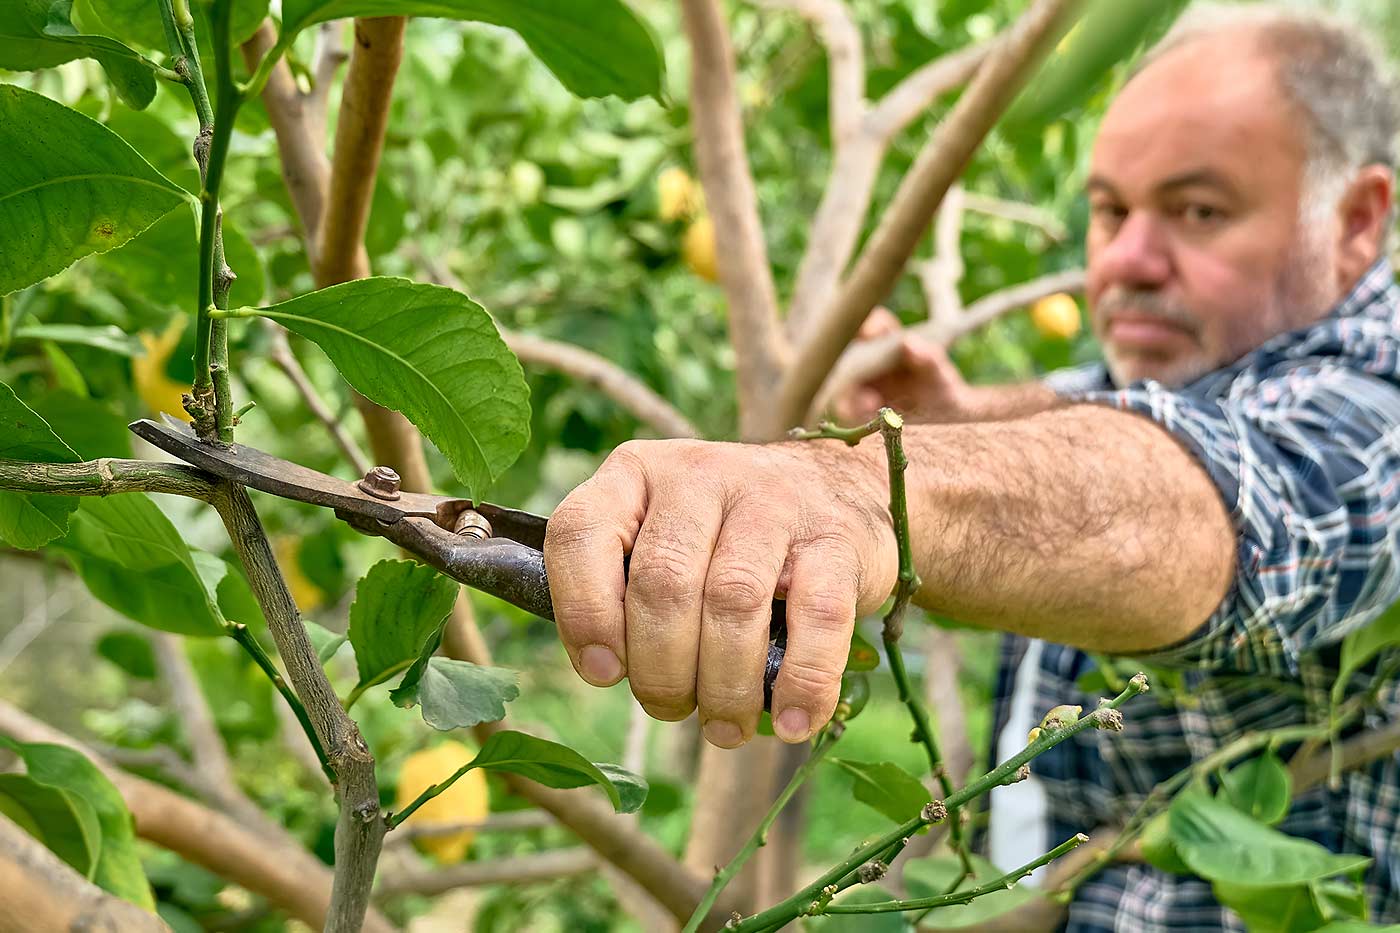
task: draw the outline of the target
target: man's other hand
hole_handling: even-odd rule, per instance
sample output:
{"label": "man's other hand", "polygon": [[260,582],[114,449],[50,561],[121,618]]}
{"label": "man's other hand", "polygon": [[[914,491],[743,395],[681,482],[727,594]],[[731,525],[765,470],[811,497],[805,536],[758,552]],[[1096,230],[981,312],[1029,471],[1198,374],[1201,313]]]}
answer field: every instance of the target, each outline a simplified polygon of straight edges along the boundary
{"label": "man's other hand", "polygon": [[855,448],[810,441],[763,446],[695,441],[631,441],[618,448],[591,478],[574,490],[550,516],[544,554],[559,632],[577,672],[590,683],[604,687],[628,676],[633,694],[652,717],[678,721],[698,707],[703,731],[712,744],[734,748],[753,736],[763,705],[763,682],[772,598],[786,596],[788,637],[786,656],[774,687],[772,705],[775,733],[789,743],[806,740],[829,719],[836,705],[855,617],[876,610],[893,588],[898,567],[895,542],[887,508],[888,486],[879,438]]}
{"label": "man's other hand", "polygon": [[899,352],[895,366],[878,377],[851,388],[834,399],[832,404],[833,414],[839,423],[852,424],[870,421],[882,406],[892,407],[911,422],[952,422],[973,420],[974,392],[961,375],[943,347],[903,328],[896,316],[885,307],[876,307],[863,323],[857,335],[857,340],[871,340],[900,333]]}

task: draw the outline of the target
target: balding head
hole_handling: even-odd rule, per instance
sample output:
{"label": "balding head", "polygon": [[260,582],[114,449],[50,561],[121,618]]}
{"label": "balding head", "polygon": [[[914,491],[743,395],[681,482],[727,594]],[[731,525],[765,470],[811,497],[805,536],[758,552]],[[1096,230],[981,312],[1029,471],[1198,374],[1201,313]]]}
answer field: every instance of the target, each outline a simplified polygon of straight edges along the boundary
{"label": "balding head", "polygon": [[1115,379],[1122,383],[1148,378],[1179,385],[1227,364],[1276,334],[1312,323],[1343,295],[1381,252],[1391,201],[1395,101],[1388,99],[1381,115],[1345,95],[1356,93],[1373,102],[1389,82],[1366,42],[1331,20],[1258,6],[1241,8],[1204,8],[1182,21],[1151,53],[1108,110],[1095,146],[1090,180],[1089,293],[1096,328]]}

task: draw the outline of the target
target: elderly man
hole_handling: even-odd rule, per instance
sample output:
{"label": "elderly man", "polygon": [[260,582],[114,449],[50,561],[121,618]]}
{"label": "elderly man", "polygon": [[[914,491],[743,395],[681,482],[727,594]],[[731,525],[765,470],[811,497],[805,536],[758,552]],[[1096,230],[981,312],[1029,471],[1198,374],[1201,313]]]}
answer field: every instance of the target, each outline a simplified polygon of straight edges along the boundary
{"label": "elderly man", "polygon": [[[1193,706],[1135,705],[1122,737],[1088,733],[1037,761],[1046,841],[1118,820],[1158,782],[1249,730],[1323,718],[1341,641],[1400,596],[1400,297],[1382,253],[1391,216],[1397,98],[1368,43],[1339,25],[1266,8],[1208,13],[1179,25],[1124,88],[1103,121],[1089,175],[1088,296],[1107,365],[1041,385],[970,391],[915,345],[892,383],[956,407],[954,422],[905,429],[913,552],[922,582],[916,601],[940,613],[1011,633],[1002,684],[1032,698],[1027,709],[1081,701],[1074,680],[1092,667],[1084,651],[1127,654],[1184,670]],[[626,443],[555,511],[545,549],[561,636],[581,677],[600,686],[626,678],[651,715],[674,721],[696,709],[709,742],[733,747],[751,738],[759,715],[770,596],[787,598],[788,654],[773,692],[774,731],[787,742],[806,741],[832,714],[855,616],[875,610],[892,589],[897,565],[881,443],[874,437],[853,449],[809,442],[754,446],[682,441]],[[1400,919],[1400,758],[1393,756],[1297,800],[1282,829],[1374,858],[1366,880],[1375,918]],[[1109,868],[1078,890],[1068,924],[1074,931],[1239,928],[1202,881],[1133,864]],[[1382,707],[1400,713],[1394,683],[1382,689]]]}

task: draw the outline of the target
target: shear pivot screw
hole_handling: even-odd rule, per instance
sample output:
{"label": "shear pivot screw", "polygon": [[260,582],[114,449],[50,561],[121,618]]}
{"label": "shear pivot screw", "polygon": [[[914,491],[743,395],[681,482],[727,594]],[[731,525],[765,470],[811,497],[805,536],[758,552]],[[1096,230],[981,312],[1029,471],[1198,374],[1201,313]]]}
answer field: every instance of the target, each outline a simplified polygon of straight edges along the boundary
{"label": "shear pivot screw", "polygon": [[462,536],[480,539],[490,538],[493,533],[491,526],[486,518],[473,510],[465,510],[457,519],[454,529],[455,533]]}
{"label": "shear pivot screw", "polygon": [[366,473],[364,478],[357,484],[359,488],[371,495],[384,500],[397,500],[400,496],[400,477],[393,469],[387,466],[380,465],[374,467]]}

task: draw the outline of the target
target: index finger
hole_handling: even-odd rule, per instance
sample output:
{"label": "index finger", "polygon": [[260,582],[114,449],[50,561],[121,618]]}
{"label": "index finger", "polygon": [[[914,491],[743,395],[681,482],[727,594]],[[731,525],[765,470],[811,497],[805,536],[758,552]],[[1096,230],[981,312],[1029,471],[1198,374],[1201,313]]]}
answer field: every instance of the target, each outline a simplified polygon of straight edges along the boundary
{"label": "index finger", "polygon": [[543,554],[559,635],[579,676],[596,686],[608,686],[620,680],[626,672],[626,644],[623,605],[626,584],[624,558],[632,547],[646,511],[647,481],[638,461],[618,449],[591,478],[569,493],[547,523]]}

